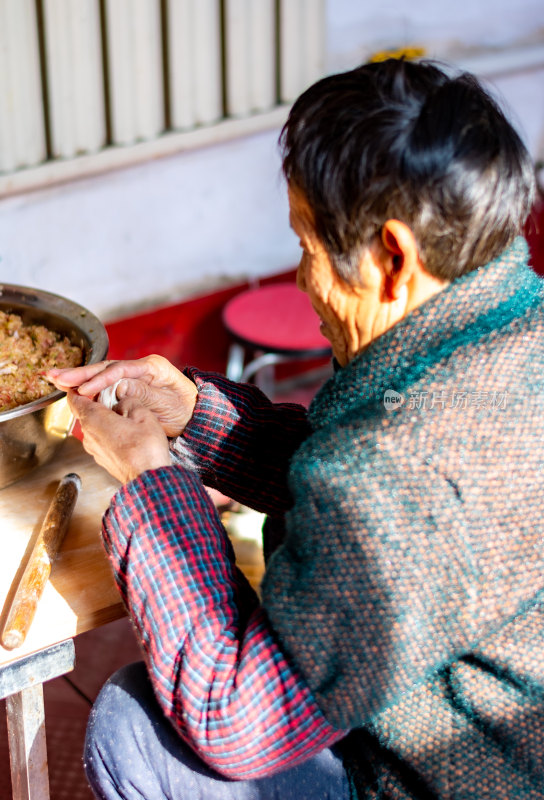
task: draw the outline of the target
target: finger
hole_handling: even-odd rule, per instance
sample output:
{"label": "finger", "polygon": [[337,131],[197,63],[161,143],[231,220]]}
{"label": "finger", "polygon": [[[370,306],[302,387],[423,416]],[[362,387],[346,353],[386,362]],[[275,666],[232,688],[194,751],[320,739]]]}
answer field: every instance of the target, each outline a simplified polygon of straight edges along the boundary
{"label": "finger", "polygon": [[154,414],[140,403],[136,398],[129,397],[121,399],[113,409],[115,413],[126,418],[129,418],[135,422],[146,421],[150,421],[152,425],[160,426]]}
{"label": "finger", "polygon": [[79,420],[84,412],[86,403],[92,402],[89,398],[81,397],[78,393],[71,389],[68,389],[67,394],[68,403],[73,414]]}
{"label": "finger", "polygon": [[153,373],[150,369],[147,359],[138,359],[140,360],[122,361],[116,361],[109,364],[102,370],[98,371],[78,385],[78,392],[87,396],[92,397],[98,394],[109,386],[123,379],[153,379]]}
{"label": "finger", "polygon": [[115,420],[115,415],[113,411],[85,396],[71,390],[68,391],[68,401],[74,414],[80,422],[83,430],[93,428],[111,428]]}
{"label": "finger", "polygon": [[152,387],[146,382],[140,379],[121,379],[101,390],[97,399],[100,403],[110,409],[113,409],[122,398],[127,397],[133,398],[143,405],[152,406],[161,406],[162,394],[164,390],[160,391]]}
{"label": "finger", "polygon": [[64,389],[77,387],[97,374],[104,371],[114,362],[108,361],[102,361],[94,364],[86,365],[79,367],[62,369],[56,368],[52,368],[46,372],[46,377],[59,388]]}
{"label": "finger", "polygon": [[141,379],[125,379],[118,382],[116,393],[117,401],[127,397],[136,400],[142,405],[154,408],[164,404],[164,394],[165,390],[161,388],[157,388]]}
{"label": "finger", "polygon": [[[71,388],[77,388],[79,393],[91,397],[99,393],[100,390],[106,388],[117,380],[115,377],[120,371],[116,366],[125,362],[99,362],[99,363],[82,367],[66,369],[51,369],[46,372],[46,377],[58,388],[64,390]],[[95,392],[95,385],[99,387]]]}
{"label": "finger", "polygon": [[83,426],[87,425],[94,420],[99,420],[101,415],[112,413],[107,409],[92,401],[92,399],[72,390],[67,391],[68,402],[73,413]]}

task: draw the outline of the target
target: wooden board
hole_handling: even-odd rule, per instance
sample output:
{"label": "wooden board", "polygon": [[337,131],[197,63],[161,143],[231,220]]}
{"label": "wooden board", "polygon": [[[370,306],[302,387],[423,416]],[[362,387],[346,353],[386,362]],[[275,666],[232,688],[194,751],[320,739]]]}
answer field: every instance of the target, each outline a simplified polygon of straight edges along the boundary
{"label": "wooden board", "polygon": [[78,472],[82,481],[81,492],[63,545],[55,562],[28,635],[21,647],[11,651],[0,648],[0,666],[24,655],[121,617],[125,614],[100,538],[102,516],[119,485],[106,471],[97,466],[76,438],[68,437],[52,463],[37,470],[21,481],[0,491],[0,626],[5,622],[9,605],[33,542],[38,533],[59,480],[68,472]]}

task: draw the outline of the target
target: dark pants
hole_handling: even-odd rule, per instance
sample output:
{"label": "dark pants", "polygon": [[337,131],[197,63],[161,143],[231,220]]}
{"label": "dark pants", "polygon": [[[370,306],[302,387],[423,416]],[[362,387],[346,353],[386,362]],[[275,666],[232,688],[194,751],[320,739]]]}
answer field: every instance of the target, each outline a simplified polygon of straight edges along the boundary
{"label": "dark pants", "polygon": [[349,800],[348,782],[341,762],[332,750],[326,750],[301,765],[266,778],[243,781],[229,781],[207,767],[179,737],[164,716],[155,698],[143,663],[136,663],[119,670],[101,690],[90,717],[85,748],[85,769],[93,791],[100,800],[233,800]]}

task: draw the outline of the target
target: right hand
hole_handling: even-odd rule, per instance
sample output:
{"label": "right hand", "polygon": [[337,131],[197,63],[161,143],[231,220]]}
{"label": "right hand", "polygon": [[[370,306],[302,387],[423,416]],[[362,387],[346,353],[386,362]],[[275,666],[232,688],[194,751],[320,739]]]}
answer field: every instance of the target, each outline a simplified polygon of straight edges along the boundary
{"label": "right hand", "polygon": [[104,389],[121,380],[116,392],[118,400],[126,398],[134,400],[155,414],[167,436],[172,437],[180,435],[191,418],[196,402],[198,394],[195,384],[162,356],[152,355],[137,360],[127,361],[102,362],[75,368],[49,370],[46,376],[58,388],[64,391],[75,388],[79,394],[93,399]]}
{"label": "right hand", "polygon": [[83,446],[96,462],[122,483],[126,483],[137,477],[146,470],[171,466],[171,460],[168,441],[156,415],[135,400],[124,398],[111,410],[72,390],[68,390],[67,396],[70,407],[75,416],[80,422],[83,435]]}

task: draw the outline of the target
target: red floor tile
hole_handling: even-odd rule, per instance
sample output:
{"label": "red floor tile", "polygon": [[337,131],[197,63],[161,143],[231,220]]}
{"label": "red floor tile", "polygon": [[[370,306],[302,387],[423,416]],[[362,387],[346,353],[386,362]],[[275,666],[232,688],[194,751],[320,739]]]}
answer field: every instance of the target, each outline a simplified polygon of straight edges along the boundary
{"label": "red floor tile", "polygon": [[47,746],[51,800],[92,800],[93,794],[88,786],[84,773],[82,756],[86,725],[91,706],[72,687],[68,682],[61,677],[44,684],[44,694]]}
{"label": "red floor tile", "polygon": [[8,746],[5,707],[5,699],[0,702],[0,800],[10,800],[11,796],[11,784]]}
{"label": "red floor tile", "polygon": [[[51,800],[93,800],[93,795],[87,784],[82,765],[82,757],[87,719],[93,702],[100,688],[110,675],[123,665],[141,658],[141,654],[128,619],[124,618],[82,635],[76,638],[76,665],[74,670],[66,676],[55,679],[44,684],[44,696],[47,746]],[[0,703],[0,800],[11,800],[11,785],[5,711],[5,701]]]}

